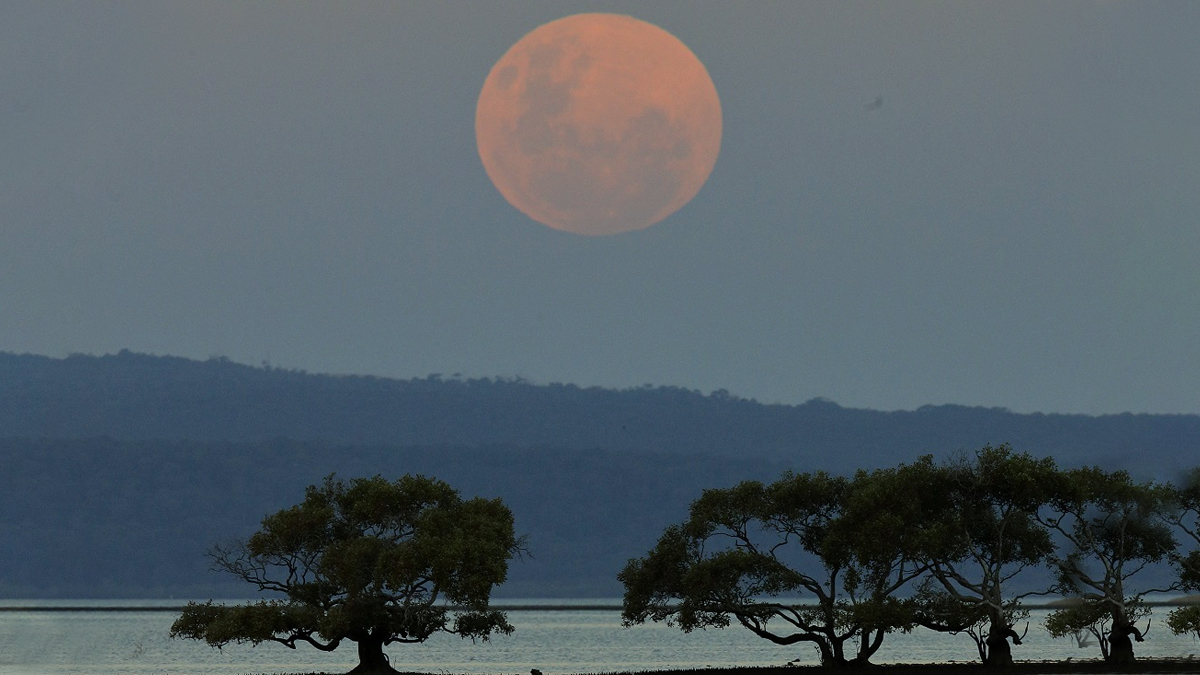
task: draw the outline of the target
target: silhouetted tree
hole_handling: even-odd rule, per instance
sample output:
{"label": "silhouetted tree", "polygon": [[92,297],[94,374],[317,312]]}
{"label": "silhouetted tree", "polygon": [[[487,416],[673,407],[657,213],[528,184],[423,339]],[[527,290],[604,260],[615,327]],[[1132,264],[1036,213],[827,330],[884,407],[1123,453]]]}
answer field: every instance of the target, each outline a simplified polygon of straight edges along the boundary
{"label": "silhouetted tree", "polygon": [[[1111,651],[1112,613],[1103,603],[1081,601],[1056,610],[1048,615],[1044,622],[1047,632],[1053,637],[1057,638],[1071,635],[1081,647],[1086,644],[1085,632],[1096,638],[1103,658],[1107,661],[1113,658]],[[1131,602],[1125,606],[1126,619],[1132,624],[1149,615],[1151,609],[1143,605]]]}
{"label": "silhouetted tree", "polygon": [[1058,533],[1069,545],[1070,553],[1054,555],[1058,592],[1079,597],[1082,605],[1077,611],[1090,614],[1107,614],[1109,622],[1109,661],[1121,663],[1134,661],[1133,640],[1142,641],[1143,632],[1134,625],[1142,598],[1148,593],[1168,591],[1172,588],[1154,588],[1131,591],[1128,581],[1148,565],[1165,561],[1175,552],[1177,544],[1165,519],[1171,508],[1173,495],[1170,487],[1153,483],[1137,483],[1124,471],[1107,472],[1095,467],[1070,470],[1060,474],[1048,509],[1043,512],[1042,523]]}
{"label": "silhouetted tree", "polygon": [[[321,486],[310,486],[302,503],[264,518],[261,530],[243,542],[211,550],[214,568],[235,575],[262,591],[282,596],[239,607],[191,602],[171,628],[171,637],[198,639],[217,647],[233,642],[259,644],[270,640],[294,649],[299,642],[330,652],[344,641],[356,642],[360,663],[351,673],[394,673],[382,648],[389,644],[422,642],[438,631],[486,641],[493,633],[509,634],[513,630],[503,613],[488,608],[491,589],[506,579],[509,560],[522,552],[523,541],[514,534],[512,513],[499,499],[463,499],[446,483],[425,477],[406,475],[392,483],[379,476],[345,482],[329,476]],[[452,613],[446,601],[463,608]]]}
{"label": "silhouetted tree", "polygon": [[[1200,466],[1188,472],[1175,494],[1175,510],[1170,519],[1173,523],[1194,546],[1200,545]],[[1178,571],[1181,589],[1194,592],[1200,591],[1200,548],[1193,548],[1185,554],[1177,554],[1173,561]],[[1168,617],[1168,625],[1175,634],[1191,634],[1200,640],[1200,605],[1191,605],[1173,610]]]}
{"label": "silhouetted tree", "polygon": [[[823,665],[866,663],[889,631],[911,627],[909,604],[893,595],[923,571],[917,557],[906,549],[905,527],[920,524],[920,500],[892,491],[894,470],[859,474],[852,480],[821,473],[787,474],[774,483],[744,482],[730,489],[706,490],[691,506],[688,521],[668,527],[655,547],[643,558],[631,560],[618,577],[625,586],[623,621],[628,626],[649,621],[665,621],[686,631],[707,627],[728,627],[732,619],[759,636],[782,646],[808,642],[818,647]],[[802,603],[781,600],[801,596]]]}
{"label": "silhouetted tree", "polygon": [[[1008,645],[1008,638],[1019,646],[1024,636],[1016,634],[1012,627],[1030,615],[1016,600],[1005,601],[1000,612],[1002,619],[1000,634],[995,633],[992,617],[996,613],[985,604],[957,598],[943,589],[934,577],[928,576],[916,584],[916,594],[913,600],[917,625],[953,635],[965,633],[972,639],[981,662],[987,665],[1003,665],[1011,660],[1011,650]],[[996,636],[1004,643],[996,647],[988,644]],[[1009,658],[997,658],[997,654],[1005,654]]]}
{"label": "silhouetted tree", "polygon": [[997,447],[985,446],[970,459],[962,457],[943,466],[940,475],[926,488],[937,492],[943,500],[943,516],[934,530],[939,538],[930,565],[930,582],[920,585],[918,598],[925,609],[918,615],[920,624],[935,630],[967,633],[974,640],[981,659],[985,665],[1004,666],[1013,663],[1008,639],[1020,645],[1020,636],[1012,629],[1015,622],[1027,614],[1018,608],[1020,598],[1046,591],[1033,590],[1005,597],[1006,585],[1024,570],[1045,564],[1054,548],[1050,533],[1036,518],[1038,510],[1048,501],[1057,470],[1052,459],[1036,459],[1027,454],[1015,454],[1007,444]]}

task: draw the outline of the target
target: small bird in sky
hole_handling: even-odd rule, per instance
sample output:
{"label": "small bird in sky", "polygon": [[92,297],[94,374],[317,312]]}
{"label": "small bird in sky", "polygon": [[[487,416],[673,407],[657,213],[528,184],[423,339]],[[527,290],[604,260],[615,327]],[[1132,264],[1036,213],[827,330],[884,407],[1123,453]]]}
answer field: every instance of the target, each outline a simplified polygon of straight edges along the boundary
{"label": "small bird in sky", "polygon": [[882,96],[878,96],[870,103],[866,104],[865,109],[867,111],[871,111],[876,110],[882,107],[884,100]]}

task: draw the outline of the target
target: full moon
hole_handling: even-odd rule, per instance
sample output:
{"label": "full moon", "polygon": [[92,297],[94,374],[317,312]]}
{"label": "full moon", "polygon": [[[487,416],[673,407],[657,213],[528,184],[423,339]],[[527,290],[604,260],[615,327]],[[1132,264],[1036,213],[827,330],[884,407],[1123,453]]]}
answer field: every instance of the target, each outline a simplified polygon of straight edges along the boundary
{"label": "full moon", "polygon": [[610,235],[646,228],[673,214],[696,195],[714,167],[720,147],[722,120],[719,97],[704,65],[680,40],[657,26],[623,15],[591,13],[569,16],[538,27],[513,45],[492,68],[483,85],[476,109],[476,134],[479,153],[488,176],[507,201],[534,220],[559,230],[585,235]]}

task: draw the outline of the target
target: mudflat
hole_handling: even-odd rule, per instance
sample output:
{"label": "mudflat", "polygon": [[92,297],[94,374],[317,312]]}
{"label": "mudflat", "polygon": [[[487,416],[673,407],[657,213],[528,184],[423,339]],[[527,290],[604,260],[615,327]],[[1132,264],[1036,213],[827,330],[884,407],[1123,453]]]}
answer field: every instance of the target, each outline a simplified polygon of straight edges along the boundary
{"label": "mudflat", "polygon": [[1163,674],[1168,673],[1200,673],[1200,659],[1147,659],[1128,664],[1112,664],[1099,659],[1074,661],[1019,661],[1005,668],[989,669],[976,662],[917,664],[892,664],[827,668],[819,666],[797,666],[647,671],[635,673],[615,673],[610,675],[812,675],[819,673],[836,673],[840,675],[915,675],[922,674],[945,675],[996,673],[1011,675],[1090,674],[1119,673]]}

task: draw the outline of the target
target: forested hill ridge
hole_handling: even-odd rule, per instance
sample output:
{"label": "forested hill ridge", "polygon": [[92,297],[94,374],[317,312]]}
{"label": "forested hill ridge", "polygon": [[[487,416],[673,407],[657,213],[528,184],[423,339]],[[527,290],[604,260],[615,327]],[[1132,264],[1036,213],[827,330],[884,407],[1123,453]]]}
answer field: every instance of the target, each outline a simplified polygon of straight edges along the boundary
{"label": "forested hill ridge", "polygon": [[466,497],[500,497],[513,511],[519,533],[528,535],[532,558],[513,564],[503,594],[509,597],[620,597],[616,574],[631,557],[644,555],[667,525],[685,518],[688,504],[708,488],[728,487],[744,479],[775,480],[785,467],[766,460],[516,447],[367,447],[278,440],[255,443],[0,438],[0,598],[239,597],[248,590],[231,576],[214,572],[205,552],[214,544],[251,535],[266,515],[300,502],[306,488],[332,473],[345,478],[421,474],[445,480]]}
{"label": "forested hill ridge", "polygon": [[888,412],[845,408],[820,398],[798,405],[765,404],[719,392],[707,394],[675,387],[646,387],[617,390],[561,384],[537,385],[521,380],[430,377],[410,380],[318,374],[238,364],[222,358],[201,361],[123,351],[117,355],[54,357],[0,353],[0,438],[44,438],[183,439],[200,442],[256,442],[275,438],[357,444],[545,447],[760,458],[786,462],[798,469],[820,468],[836,472],[891,465],[926,453],[941,454],[1007,442],[1019,451],[1055,456],[1062,465],[1102,464],[1164,475],[1200,459],[1200,415],[1109,415],[1017,414],[1004,409],[943,405]]}

